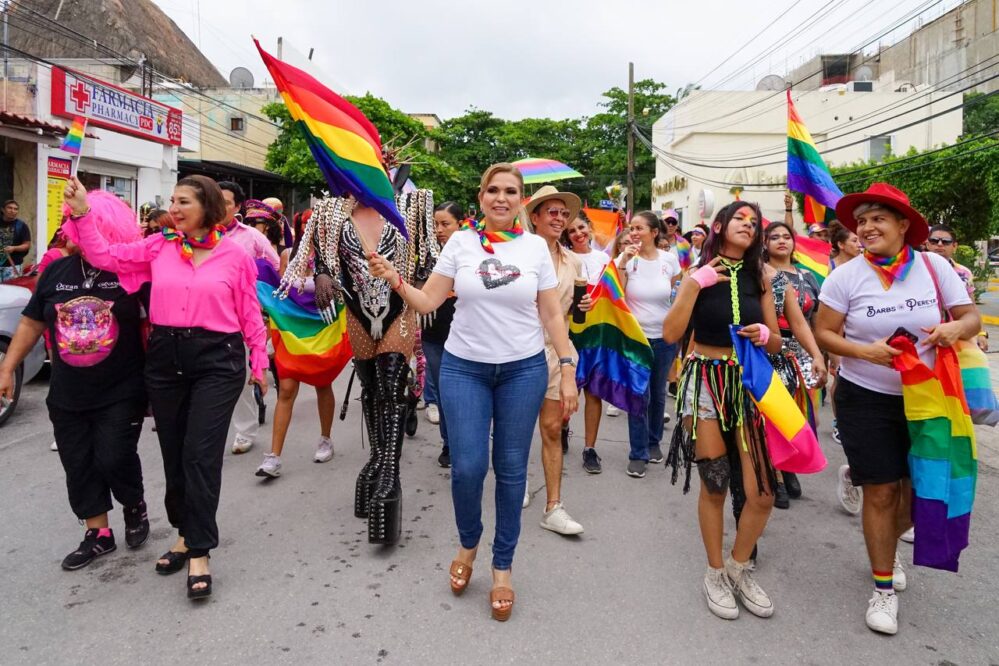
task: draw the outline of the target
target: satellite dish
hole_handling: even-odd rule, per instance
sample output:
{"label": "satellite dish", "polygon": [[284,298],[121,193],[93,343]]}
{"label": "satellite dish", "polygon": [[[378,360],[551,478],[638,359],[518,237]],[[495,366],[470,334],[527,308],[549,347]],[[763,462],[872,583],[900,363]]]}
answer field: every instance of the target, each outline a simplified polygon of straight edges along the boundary
{"label": "satellite dish", "polygon": [[229,78],[230,85],[234,88],[241,89],[250,89],[254,87],[254,76],[250,70],[241,66],[237,66],[231,72]]}
{"label": "satellite dish", "polygon": [[759,81],[755,89],[757,91],[781,91],[786,89],[787,85],[783,77],[771,74],[766,76]]}
{"label": "satellite dish", "polygon": [[866,82],[874,80],[874,73],[872,68],[866,65],[864,65],[857,68],[855,72],[854,79],[856,81]]}

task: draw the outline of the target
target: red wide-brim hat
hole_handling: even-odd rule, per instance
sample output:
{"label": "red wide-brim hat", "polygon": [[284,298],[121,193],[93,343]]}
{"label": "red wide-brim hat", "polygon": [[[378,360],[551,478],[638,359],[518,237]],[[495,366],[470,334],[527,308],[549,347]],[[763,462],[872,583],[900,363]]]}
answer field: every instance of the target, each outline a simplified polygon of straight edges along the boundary
{"label": "red wide-brim hat", "polygon": [[923,216],[910,205],[909,198],[900,190],[886,183],[873,183],[865,192],[848,194],[843,196],[836,205],[836,213],[838,221],[855,234],[858,226],[853,211],[860,205],[866,203],[875,203],[884,205],[896,210],[910,223],[905,236],[905,243],[911,246],[918,246],[925,242],[929,234],[929,226]]}

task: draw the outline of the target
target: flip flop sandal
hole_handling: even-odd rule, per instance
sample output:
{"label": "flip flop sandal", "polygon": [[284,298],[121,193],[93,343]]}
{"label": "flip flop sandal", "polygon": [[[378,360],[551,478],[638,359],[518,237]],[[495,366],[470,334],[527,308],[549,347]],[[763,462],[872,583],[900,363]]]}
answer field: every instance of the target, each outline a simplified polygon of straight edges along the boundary
{"label": "flip flop sandal", "polygon": [[462,582],[460,586],[453,580],[449,579],[452,592],[456,596],[460,596],[468,586],[472,572],[472,566],[458,560],[454,560],[451,564],[449,574],[455,579]]}
{"label": "flip flop sandal", "polygon": [[[505,587],[498,587],[491,590],[490,595],[490,607],[493,619],[501,622],[505,622],[509,619],[512,612],[515,596],[514,592],[511,588]],[[497,608],[491,605],[496,602],[509,602],[508,606]]]}

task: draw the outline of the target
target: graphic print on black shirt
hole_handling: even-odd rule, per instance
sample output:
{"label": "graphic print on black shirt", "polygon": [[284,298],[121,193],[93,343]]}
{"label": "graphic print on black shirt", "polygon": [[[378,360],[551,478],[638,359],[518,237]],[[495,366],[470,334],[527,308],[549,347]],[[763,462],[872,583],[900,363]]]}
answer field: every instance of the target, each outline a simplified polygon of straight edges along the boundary
{"label": "graphic print on black shirt", "polygon": [[510,284],[517,280],[521,276],[521,272],[520,268],[514,265],[503,265],[501,261],[495,258],[487,258],[481,262],[476,274],[480,277],[485,288],[489,290]]}
{"label": "graphic print on black shirt", "polygon": [[[140,304],[137,294],[126,294],[114,273],[95,269],[84,263],[79,255],[56,259],[43,273],[32,297],[22,313],[25,317],[45,323],[52,345],[52,371],[48,402],[67,410],[86,410],[105,406],[123,400],[144,399],[143,358],[140,329]],[[92,288],[83,288],[89,280]]]}

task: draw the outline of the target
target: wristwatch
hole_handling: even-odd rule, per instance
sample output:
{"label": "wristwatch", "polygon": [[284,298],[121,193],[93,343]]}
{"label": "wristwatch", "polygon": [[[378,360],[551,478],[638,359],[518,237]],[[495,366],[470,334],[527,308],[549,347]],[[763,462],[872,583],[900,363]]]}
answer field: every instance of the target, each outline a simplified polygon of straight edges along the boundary
{"label": "wristwatch", "polygon": [[568,365],[575,368],[577,365],[576,361],[571,357],[561,357],[558,361],[560,367]]}

